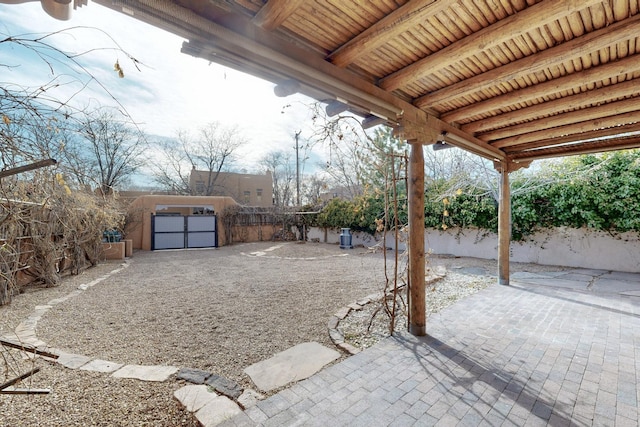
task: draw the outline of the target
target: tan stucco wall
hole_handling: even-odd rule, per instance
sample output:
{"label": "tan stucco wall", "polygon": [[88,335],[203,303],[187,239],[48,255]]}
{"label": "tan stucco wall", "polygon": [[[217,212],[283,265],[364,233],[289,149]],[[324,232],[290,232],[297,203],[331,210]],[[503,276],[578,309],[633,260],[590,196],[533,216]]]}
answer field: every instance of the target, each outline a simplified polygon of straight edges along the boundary
{"label": "tan stucco wall", "polygon": [[[151,250],[151,216],[157,212],[178,212],[183,215],[188,215],[192,213],[192,207],[212,206],[214,214],[218,215],[222,213],[226,207],[238,205],[231,197],[203,196],[180,196],[158,195],[146,195],[135,199],[130,205],[128,209],[129,220],[125,232],[125,237],[132,240],[134,249]],[[218,243],[220,247],[226,245],[225,238],[224,225],[222,221],[218,221]],[[166,206],[165,210],[156,210],[160,206]]]}

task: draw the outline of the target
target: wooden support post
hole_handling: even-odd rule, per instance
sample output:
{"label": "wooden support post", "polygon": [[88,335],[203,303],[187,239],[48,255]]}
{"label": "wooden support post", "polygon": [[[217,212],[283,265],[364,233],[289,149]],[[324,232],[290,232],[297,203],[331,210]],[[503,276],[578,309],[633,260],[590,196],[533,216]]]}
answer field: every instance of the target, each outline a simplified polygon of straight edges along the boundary
{"label": "wooden support post", "polygon": [[409,332],[416,336],[426,336],[425,278],[425,235],[424,212],[424,160],[423,145],[416,141],[410,141],[409,180],[408,198],[409,212]]}
{"label": "wooden support post", "polygon": [[511,203],[509,179],[509,168],[507,164],[503,164],[499,169],[500,175],[500,194],[498,218],[498,263],[499,285],[509,286],[509,268],[511,233]]}

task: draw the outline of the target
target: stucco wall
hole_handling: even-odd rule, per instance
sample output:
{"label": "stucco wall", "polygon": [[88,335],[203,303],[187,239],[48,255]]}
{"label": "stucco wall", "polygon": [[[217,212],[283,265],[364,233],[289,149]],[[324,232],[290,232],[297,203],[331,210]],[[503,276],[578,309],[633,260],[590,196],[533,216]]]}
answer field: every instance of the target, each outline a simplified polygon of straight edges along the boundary
{"label": "stucco wall", "polygon": [[[584,268],[632,272],[640,272],[640,233],[623,233],[613,236],[608,233],[584,229],[558,228],[536,233],[523,242],[511,242],[511,261],[535,263],[543,265],[555,265]],[[493,259],[497,258],[498,238],[496,234],[477,229],[453,230],[445,230],[428,229],[425,235],[425,247],[436,254],[448,254],[459,256]],[[354,245],[372,246],[378,241],[366,233],[353,233],[352,241]],[[340,229],[327,231],[327,242],[338,244],[340,240]],[[325,234],[323,229],[314,228],[309,231],[309,239],[316,238],[323,243]],[[394,247],[393,236],[388,236],[387,247]],[[405,245],[401,243],[400,248],[404,249]]]}
{"label": "stucco wall", "polygon": [[[128,209],[128,215],[129,219],[125,233],[126,238],[132,240],[133,249],[151,250],[151,215],[156,213],[157,206],[165,207],[164,211],[178,212],[184,215],[191,213],[191,207],[198,207],[202,206],[213,207],[213,212],[217,215],[223,212],[227,206],[238,205],[231,197],[203,196],[181,196],[159,195],[146,195],[138,198],[131,203]],[[221,221],[218,221],[218,243],[220,247],[226,245],[224,226]]]}

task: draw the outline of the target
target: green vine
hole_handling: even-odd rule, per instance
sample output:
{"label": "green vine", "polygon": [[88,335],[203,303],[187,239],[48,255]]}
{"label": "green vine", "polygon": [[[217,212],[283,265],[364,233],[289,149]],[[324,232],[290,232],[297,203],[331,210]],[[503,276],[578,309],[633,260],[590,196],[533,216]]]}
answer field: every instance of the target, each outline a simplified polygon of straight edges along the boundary
{"label": "green vine", "polygon": [[[511,186],[518,190],[511,200],[512,236],[515,241],[522,240],[537,230],[558,227],[587,228],[615,233],[630,231],[640,231],[640,149],[619,152],[573,157],[541,167],[524,178],[515,175]],[[433,228],[465,228],[472,227],[497,232],[498,204],[492,194],[481,188],[470,186],[449,192],[444,189],[452,188],[452,183],[445,180],[431,182],[425,190],[425,226]],[[333,199],[318,214],[313,225],[329,228],[349,227],[355,231],[362,231],[374,234],[376,230],[376,222],[384,218],[385,213],[383,192],[374,190],[371,194],[351,200]],[[398,213],[401,223],[406,223],[406,194],[399,194],[401,208]]]}

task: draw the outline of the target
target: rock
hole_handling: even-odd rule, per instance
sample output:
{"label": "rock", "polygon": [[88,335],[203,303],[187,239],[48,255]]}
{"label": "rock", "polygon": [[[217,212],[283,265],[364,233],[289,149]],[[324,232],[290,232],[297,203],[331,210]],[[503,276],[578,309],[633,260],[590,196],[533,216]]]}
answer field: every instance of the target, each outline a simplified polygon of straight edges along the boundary
{"label": "rock", "polygon": [[81,370],[89,371],[106,373],[110,373],[115,371],[121,368],[124,364],[103,360],[99,359],[95,359],[78,368]]}
{"label": "rock", "polygon": [[282,352],[278,353],[271,358],[257,363],[245,368],[244,372],[251,377],[252,380],[259,389],[263,391],[269,391],[283,386],[293,381],[298,381],[309,377],[321,369],[327,364],[339,358],[341,354],[335,350],[327,348],[316,342],[307,342],[295,346]]}
{"label": "rock", "polygon": [[329,319],[328,324],[328,329],[336,329],[340,321],[340,319],[335,316],[333,316]]}
{"label": "rock", "polygon": [[266,396],[254,390],[250,389],[246,389],[242,394],[237,400],[237,402],[243,409],[247,409],[252,407],[256,405],[258,401],[263,400],[267,397]]}
{"label": "rock", "polygon": [[348,307],[342,307],[342,308],[338,310],[339,311],[335,313],[334,316],[340,319],[344,319],[349,313],[351,309]]}
{"label": "rock", "polygon": [[204,384],[205,382],[212,374],[209,372],[197,369],[189,368],[181,368],[177,375],[177,379],[181,379],[195,384]]}
{"label": "rock", "polygon": [[195,413],[197,420],[205,427],[213,427],[241,413],[242,411],[236,403],[224,396],[217,396],[215,399],[203,407]]}
{"label": "rock", "polygon": [[160,365],[154,366],[132,365],[126,365],[112,374],[113,377],[120,378],[131,378],[138,379],[143,381],[160,382],[167,380],[170,376],[178,371],[178,368],[170,366],[164,366]]}
{"label": "rock", "polygon": [[195,412],[213,401],[219,395],[209,390],[209,386],[203,385],[188,385],[179,389],[174,392],[174,396],[189,412]]}
{"label": "rock", "polygon": [[69,353],[63,353],[58,356],[57,363],[70,369],[77,369],[91,361],[91,358],[87,357],[87,356]]}
{"label": "rock", "polygon": [[211,374],[211,376],[204,382],[214,388],[217,392],[229,397],[235,400],[243,393],[243,389],[240,385],[233,381],[220,376],[215,374]]}
{"label": "rock", "polygon": [[344,337],[342,333],[337,329],[329,329],[329,335],[333,343],[336,344],[344,342]]}
{"label": "rock", "polygon": [[351,344],[344,342],[340,343],[336,343],[337,347],[352,355],[354,355],[362,351]]}

